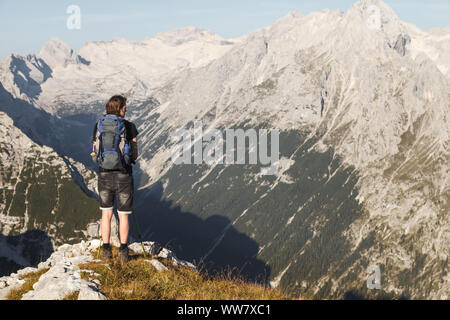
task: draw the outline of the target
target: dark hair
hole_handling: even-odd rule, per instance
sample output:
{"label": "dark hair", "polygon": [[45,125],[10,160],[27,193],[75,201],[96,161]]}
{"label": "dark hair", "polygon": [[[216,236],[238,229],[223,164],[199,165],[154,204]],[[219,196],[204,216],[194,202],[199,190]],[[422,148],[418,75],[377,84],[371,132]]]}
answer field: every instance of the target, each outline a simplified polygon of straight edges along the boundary
{"label": "dark hair", "polygon": [[106,113],[108,114],[112,114],[118,116],[120,115],[120,109],[122,109],[126,104],[126,98],[120,95],[114,95],[114,96],[110,98],[106,105]]}

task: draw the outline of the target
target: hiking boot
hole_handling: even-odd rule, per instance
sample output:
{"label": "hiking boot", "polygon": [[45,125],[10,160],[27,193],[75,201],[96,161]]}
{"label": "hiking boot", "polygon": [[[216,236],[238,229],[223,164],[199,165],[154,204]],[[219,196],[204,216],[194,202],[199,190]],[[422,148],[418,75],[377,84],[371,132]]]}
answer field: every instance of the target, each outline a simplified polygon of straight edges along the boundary
{"label": "hiking boot", "polygon": [[104,243],[102,246],[102,256],[101,254],[102,259],[111,259],[112,257],[112,249],[110,244],[105,245]]}
{"label": "hiking boot", "polygon": [[125,247],[121,246],[118,251],[118,258],[119,262],[123,263],[127,263],[128,261],[128,248],[126,245]]}

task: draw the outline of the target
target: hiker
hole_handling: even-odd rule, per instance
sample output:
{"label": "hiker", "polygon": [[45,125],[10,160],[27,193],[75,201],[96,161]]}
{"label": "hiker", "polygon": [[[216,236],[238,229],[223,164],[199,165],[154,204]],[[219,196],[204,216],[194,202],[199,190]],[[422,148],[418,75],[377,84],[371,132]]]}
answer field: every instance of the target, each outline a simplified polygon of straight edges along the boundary
{"label": "hiker", "polygon": [[110,242],[111,220],[113,214],[114,204],[114,199],[116,199],[119,222],[120,245],[118,257],[120,262],[128,262],[128,248],[127,244],[129,229],[129,224],[128,217],[132,212],[134,189],[134,184],[132,170],[132,164],[135,164],[138,155],[137,138],[138,132],[134,124],[124,119],[126,108],[126,98],[120,95],[115,95],[109,99],[106,105],[106,112],[95,125],[93,133],[93,151],[92,156],[94,161],[99,164],[98,179],[98,188],[100,207],[102,214],[101,222],[102,248],[102,258],[107,259],[112,258],[112,251]]}

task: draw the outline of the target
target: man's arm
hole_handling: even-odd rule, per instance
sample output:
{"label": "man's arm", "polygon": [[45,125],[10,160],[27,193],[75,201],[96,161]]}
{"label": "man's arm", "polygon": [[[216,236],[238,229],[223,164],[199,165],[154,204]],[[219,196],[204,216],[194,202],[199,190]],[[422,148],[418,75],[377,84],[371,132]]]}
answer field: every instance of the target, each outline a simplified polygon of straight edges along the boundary
{"label": "man's arm", "polygon": [[131,158],[132,163],[136,163],[135,162],[138,156],[138,152],[137,137],[136,137],[132,139],[131,145],[132,159]]}
{"label": "man's arm", "polygon": [[95,152],[95,144],[97,129],[97,123],[96,123],[93,130],[93,141],[92,139],[93,143],[93,152]]}

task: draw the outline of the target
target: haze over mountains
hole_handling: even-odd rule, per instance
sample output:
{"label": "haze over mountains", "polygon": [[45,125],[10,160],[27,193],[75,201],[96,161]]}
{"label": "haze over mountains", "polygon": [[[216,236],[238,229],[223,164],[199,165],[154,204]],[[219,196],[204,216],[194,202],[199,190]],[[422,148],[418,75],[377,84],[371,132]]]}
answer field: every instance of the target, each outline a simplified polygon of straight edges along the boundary
{"label": "haze over mountains", "polygon": [[[270,25],[236,39],[224,39],[210,31],[189,27],[159,34],[155,38],[138,41],[119,39],[108,42],[89,42],[76,53],[58,38],[47,42],[38,55],[12,56],[0,61],[0,107],[2,123],[8,123],[3,132],[15,131],[30,138],[30,160],[46,150],[55,157],[55,164],[46,160],[48,170],[66,166],[78,185],[91,195],[95,193],[89,151],[93,124],[103,112],[106,99],[119,92],[128,96],[127,118],[136,123],[139,133],[140,157],[135,172],[137,193],[135,209],[146,240],[168,243],[181,259],[203,261],[211,270],[230,265],[246,276],[313,298],[339,298],[350,293],[370,298],[380,294],[396,297],[447,299],[449,294],[450,192],[450,114],[450,28],[422,31],[414,25],[400,21],[391,8],[380,0],[357,1],[347,12],[326,10],[305,15],[295,11]],[[260,175],[260,165],[173,165],[171,133],[180,128],[193,130],[194,121],[202,121],[204,135],[211,129],[244,128],[274,128],[280,131],[280,168],[276,175]],[[29,212],[47,217],[57,207],[39,206],[35,211],[30,187],[17,183],[32,175],[26,166],[16,166],[26,162],[10,155],[23,144],[2,133],[1,227],[4,236],[12,236],[34,229],[45,230],[54,242],[59,236],[48,231],[53,218],[37,223]],[[381,268],[382,290],[367,290],[368,268],[374,265]],[[5,220],[11,221],[22,216],[28,223],[6,228]],[[28,199],[18,212],[10,208],[24,199]],[[379,12],[379,25],[369,24],[375,12]],[[94,213],[78,223],[99,219]],[[9,169],[16,180],[4,178]],[[68,176],[62,168],[56,176]]]}

